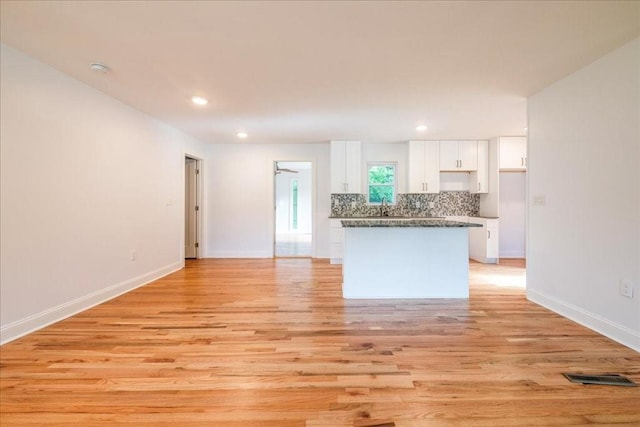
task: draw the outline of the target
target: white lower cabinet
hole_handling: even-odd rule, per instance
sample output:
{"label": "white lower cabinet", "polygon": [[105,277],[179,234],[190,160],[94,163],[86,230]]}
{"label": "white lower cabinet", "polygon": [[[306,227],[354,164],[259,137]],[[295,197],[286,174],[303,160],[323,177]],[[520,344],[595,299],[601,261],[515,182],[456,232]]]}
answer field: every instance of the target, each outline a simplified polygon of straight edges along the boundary
{"label": "white lower cabinet", "polygon": [[482,227],[469,228],[469,255],[471,259],[484,263],[498,263],[499,259],[499,248],[498,244],[499,240],[499,223],[498,219],[489,219],[485,218],[469,217],[468,222],[482,225]]}
{"label": "white lower cabinet", "polygon": [[343,255],[344,249],[344,229],[342,226],[340,219],[330,219],[330,264],[342,264]]}

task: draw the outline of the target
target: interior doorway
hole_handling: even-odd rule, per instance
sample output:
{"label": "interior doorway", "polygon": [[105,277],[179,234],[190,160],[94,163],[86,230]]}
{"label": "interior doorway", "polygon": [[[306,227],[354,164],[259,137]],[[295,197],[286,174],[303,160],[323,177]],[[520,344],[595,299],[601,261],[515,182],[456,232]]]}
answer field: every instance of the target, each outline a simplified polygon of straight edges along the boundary
{"label": "interior doorway", "polygon": [[274,182],[275,224],[274,253],[275,257],[311,257],[313,245],[312,220],[312,204],[313,166],[311,161],[276,161],[274,167]]}
{"label": "interior doorway", "polygon": [[200,164],[199,160],[185,155],[185,230],[184,247],[185,259],[197,259],[199,256],[199,244],[200,214],[199,189]]}
{"label": "interior doorway", "polygon": [[499,211],[500,221],[499,244],[499,258],[504,259],[509,258],[526,259],[526,172],[499,172]]}

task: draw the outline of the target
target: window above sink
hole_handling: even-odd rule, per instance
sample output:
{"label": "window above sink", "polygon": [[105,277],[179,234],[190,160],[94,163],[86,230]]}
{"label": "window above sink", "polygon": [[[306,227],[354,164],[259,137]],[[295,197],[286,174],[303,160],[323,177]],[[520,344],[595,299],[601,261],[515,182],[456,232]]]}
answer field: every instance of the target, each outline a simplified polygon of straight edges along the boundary
{"label": "window above sink", "polygon": [[393,205],[396,203],[397,186],[397,164],[394,162],[367,162],[367,200],[368,204],[379,205],[383,203]]}

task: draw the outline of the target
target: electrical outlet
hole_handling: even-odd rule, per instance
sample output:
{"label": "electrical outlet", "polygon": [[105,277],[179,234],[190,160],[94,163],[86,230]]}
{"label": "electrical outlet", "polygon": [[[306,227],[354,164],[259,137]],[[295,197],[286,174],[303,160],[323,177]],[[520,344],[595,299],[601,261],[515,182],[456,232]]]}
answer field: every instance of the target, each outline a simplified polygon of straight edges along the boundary
{"label": "electrical outlet", "polygon": [[421,205],[421,202],[420,201],[416,201],[415,203],[415,207],[416,209],[420,209]]}
{"label": "electrical outlet", "polygon": [[137,254],[136,250],[132,249],[130,252],[130,259],[131,261],[135,261],[137,258]]}
{"label": "electrical outlet", "polygon": [[354,202],[351,202],[351,209],[356,209],[357,202],[356,204],[355,200]]}
{"label": "electrical outlet", "polygon": [[629,298],[633,298],[633,290],[634,292],[633,286],[630,280],[620,280],[620,294],[624,296]]}
{"label": "electrical outlet", "polygon": [[545,195],[543,194],[537,194],[533,196],[533,205],[536,206],[544,206],[546,202],[545,199]]}
{"label": "electrical outlet", "polygon": [[435,207],[435,202],[429,202],[429,207],[430,209],[434,209]]}

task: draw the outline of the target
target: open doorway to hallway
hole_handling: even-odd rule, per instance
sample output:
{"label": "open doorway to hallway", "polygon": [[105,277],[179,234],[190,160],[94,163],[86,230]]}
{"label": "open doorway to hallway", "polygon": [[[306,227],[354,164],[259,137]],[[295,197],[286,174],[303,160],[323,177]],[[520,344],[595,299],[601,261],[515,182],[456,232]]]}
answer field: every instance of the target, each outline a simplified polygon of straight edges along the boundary
{"label": "open doorway to hallway", "polygon": [[313,167],[311,161],[276,161],[274,166],[274,182],[275,224],[274,257],[311,257],[313,245],[312,224],[312,187]]}
{"label": "open doorway to hallway", "polygon": [[499,172],[499,212],[500,216],[499,247],[499,255],[500,259],[526,259],[526,172]]}

